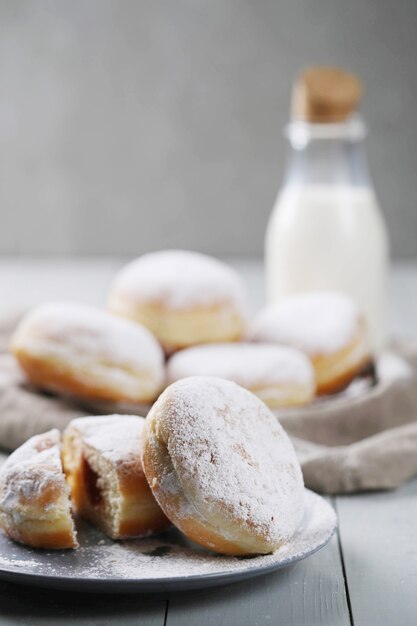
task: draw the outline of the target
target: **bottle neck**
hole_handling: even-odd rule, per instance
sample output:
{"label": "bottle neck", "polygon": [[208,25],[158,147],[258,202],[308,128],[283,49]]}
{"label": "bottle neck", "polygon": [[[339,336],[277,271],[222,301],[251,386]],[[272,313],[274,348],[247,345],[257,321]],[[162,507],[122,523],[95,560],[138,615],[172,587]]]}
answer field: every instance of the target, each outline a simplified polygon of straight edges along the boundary
{"label": "bottle neck", "polygon": [[366,133],[364,124],[358,117],[343,124],[311,124],[297,121],[293,122],[287,127],[286,132],[290,145],[289,155],[285,178],[285,184],[298,186],[313,185],[337,185],[361,187],[373,187],[369,174],[364,144],[364,140]]}

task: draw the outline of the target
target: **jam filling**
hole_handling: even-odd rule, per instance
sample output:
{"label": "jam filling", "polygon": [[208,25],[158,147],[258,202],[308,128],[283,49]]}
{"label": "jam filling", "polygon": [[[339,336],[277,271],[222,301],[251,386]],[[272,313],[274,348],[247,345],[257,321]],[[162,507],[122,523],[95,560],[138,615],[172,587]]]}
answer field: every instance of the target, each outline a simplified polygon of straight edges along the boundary
{"label": "jam filling", "polygon": [[83,458],[83,472],[87,495],[89,500],[92,505],[97,506],[102,502],[102,493],[98,485],[98,481],[99,477],[97,473],[93,469],[85,458]]}
{"label": "jam filling", "polygon": [[371,360],[363,367],[358,376],[360,378],[364,378],[369,380],[371,386],[375,386],[378,382],[378,379],[376,367],[374,360]]}

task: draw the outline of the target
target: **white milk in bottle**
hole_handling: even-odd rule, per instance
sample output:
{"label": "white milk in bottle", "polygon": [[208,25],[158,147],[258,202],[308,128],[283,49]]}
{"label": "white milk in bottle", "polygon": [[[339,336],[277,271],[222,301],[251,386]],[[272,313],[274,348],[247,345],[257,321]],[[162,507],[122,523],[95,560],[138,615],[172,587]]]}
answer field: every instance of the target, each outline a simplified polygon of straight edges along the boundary
{"label": "white milk in bottle", "polygon": [[363,121],[355,112],[361,93],[360,83],[355,77],[340,70],[325,68],[315,68],[304,73],[294,88],[293,119],[286,131],[290,144],[290,157],[285,179],[269,221],[266,236],[267,299],[273,303],[292,293],[316,290],[334,290],[346,292],[354,299],[366,316],[374,349],[380,351],[386,340],[386,323],[388,251],[388,239],[385,225],[368,172],[363,144],[366,131]]}

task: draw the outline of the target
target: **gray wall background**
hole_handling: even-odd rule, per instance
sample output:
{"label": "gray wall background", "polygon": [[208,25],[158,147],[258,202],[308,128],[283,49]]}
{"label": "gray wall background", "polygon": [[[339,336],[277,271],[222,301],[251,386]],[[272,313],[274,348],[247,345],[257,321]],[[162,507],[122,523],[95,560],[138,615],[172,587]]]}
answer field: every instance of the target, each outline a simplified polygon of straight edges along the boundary
{"label": "gray wall background", "polygon": [[311,63],[343,64],[360,74],[368,87],[363,109],[370,128],[368,150],[377,190],[390,228],[394,253],[398,257],[417,256],[417,47],[416,38],[417,4],[416,0],[175,0],[145,2],[122,0],[0,0],[0,252],[24,254],[137,254],[154,248],[185,247],[217,254],[262,254],[264,230],[282,176],[285,147],[280,131],[287,119],[291,82],[300,68]]}

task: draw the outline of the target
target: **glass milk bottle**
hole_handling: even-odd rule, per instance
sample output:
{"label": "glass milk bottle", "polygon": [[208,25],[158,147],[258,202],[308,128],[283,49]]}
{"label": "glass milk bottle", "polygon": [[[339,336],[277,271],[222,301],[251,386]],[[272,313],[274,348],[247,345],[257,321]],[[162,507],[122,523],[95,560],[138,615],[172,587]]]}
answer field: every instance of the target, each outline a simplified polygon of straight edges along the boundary
{"label": "glass milk bottle", "polygon": [[386,340],[386,299],[388,259],[388,240],[386,228],[369,175],[364,151],[365,125],[359,116],[354,112],[359,102],[361,91],[360,83],[355,77],[340,70],[325,68],[314,68],[303,75],[295,86],[293,102],[293,120],[285,131],[290,144],[289,161],[284,181],[269,221],[266,236],[267,293],[269,302],[277,302],[288,294],[316,290],[335,290],[347,293],[354,299],[366,316],[373,346],[376,351],[382,348]]}

